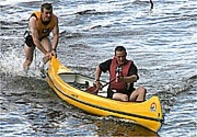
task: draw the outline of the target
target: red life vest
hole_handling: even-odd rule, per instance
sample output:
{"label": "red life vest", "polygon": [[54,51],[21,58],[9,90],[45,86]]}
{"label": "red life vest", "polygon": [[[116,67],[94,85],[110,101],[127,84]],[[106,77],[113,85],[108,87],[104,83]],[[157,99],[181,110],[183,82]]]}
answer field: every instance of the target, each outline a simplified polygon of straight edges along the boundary
{"label": "red life vest", "polygon": [[[116,78],[116,71],[117,67],[121,67],[122,69],[121,76],[126,77],[124,76],[128,76],[129,69],[132,63],[132,61],[128,60],[127,63],[122,66],[118,65],[116,58],[114,57],[112,60],[110,67],[110,72],[109,70],[110,74],[110,81]],[[110,88],[111,90],[124,91],[126,90],[127,86],[126,82],[122,81],[118,82],[117,81],[113,81],[112,83],[111,81]]]}

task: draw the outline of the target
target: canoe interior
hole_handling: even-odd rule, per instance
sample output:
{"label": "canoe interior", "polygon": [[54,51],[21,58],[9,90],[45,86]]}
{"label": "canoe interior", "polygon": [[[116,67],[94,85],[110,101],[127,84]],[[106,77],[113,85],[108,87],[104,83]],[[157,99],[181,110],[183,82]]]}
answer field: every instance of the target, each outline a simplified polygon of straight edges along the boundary
{"label": "canoe interior", "polygon": [[[93,87],[94,85],[94,79],[90,77],[82,75],[83,74],[69,72],[67,73],[63,72],[65,73],[60,73],[58,74],[61,79],[66,83],[73,87],[82,91],[87,92],[87,90],[89,87]],[[107,89],[108,87],[107,86],[105,87],[101,90],[99,91],[98,95],[101,96],[106,97],[107,95]],[[100,82],[103,84],[105,84],[105,82],[103,81]]]}

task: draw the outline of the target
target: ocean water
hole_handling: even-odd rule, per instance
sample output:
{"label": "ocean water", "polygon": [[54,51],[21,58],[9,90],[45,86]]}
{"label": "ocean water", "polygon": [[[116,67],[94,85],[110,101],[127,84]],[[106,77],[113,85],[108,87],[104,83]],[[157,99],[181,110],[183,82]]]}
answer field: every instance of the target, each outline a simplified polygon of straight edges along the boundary
{"label": "ocean water", "polygon": [[[59,60],[73,71],[94,77],[95,66],[106,59],[113,57],[114,53],[114,48],[119,45],[126,46],[128,53],[128,58],[133,60],[139,69],[140,79],[135,86],[145,86],[148,90],[147,99],[154,95],[159,95],[165,117],[164,124],[156,136],[168,137],[169,136],[177,137],[184,136],[193,137],[197,136],[197,119],[196,115],[197,111],[197,103],[196,99],[197,93],[197,27],[197,5],[196,0],[157,0],[153,1],[154,5],[152,10],[149,1],[143,0],[126,0],[122,1],[116,0],[56,0],[50,1],[53,5],[55,14],[59,17],[60,38],[57,51]],[[28,75],[23,72],[22,65],[24,58],[23,48],[24,40],[23,35],[28,23],[27,19],[33,11],[39,10],[40,4],[47,1],[33,0],[29,1],[23,0],[1,0],[0,4],[1,8],[1,25],[0,38],[1,47],[0,54],[0,70],[1,78],[0,85],[1,89],[0,96],[0,136],[4,137],[51,136],[49,137],[64,136],[137,136],[141,135],[148,136],[154,134],[141,127],[113,118],[104,118],[90,115],[71,106],[57,97],[55,93],[51,90],[46,81],[39,76],[37,67],[42,55],[37,49]],[[107,81],[107,73],[101,77]]]}

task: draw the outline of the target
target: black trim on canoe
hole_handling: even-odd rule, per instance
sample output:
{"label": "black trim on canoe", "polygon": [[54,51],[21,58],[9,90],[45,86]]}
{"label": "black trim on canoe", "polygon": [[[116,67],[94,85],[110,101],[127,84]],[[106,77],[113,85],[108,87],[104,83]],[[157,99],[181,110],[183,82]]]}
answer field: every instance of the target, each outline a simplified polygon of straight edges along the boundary
{"label": "black trim on canoe", "polygon": [[88,103],[77,99],[69,95],[64,92],[63,92],[55,86],[55,85],[51,79],[47,71],[46,75],[47,73],[47,76],[56,89],[67,97],[78,102],[89,106],[94,107],[98,109],[101,109],[102,110],[111,112],[120,114],[130,116],[136,117],[148,120],[157,121],[155,122],[160,122],[162,125],[163,119],[159,119],[143,116],[138,115],[134,114],[130,114],[125,112],[116,111],[109,109],[108,109],[98,106],[91,104]]}

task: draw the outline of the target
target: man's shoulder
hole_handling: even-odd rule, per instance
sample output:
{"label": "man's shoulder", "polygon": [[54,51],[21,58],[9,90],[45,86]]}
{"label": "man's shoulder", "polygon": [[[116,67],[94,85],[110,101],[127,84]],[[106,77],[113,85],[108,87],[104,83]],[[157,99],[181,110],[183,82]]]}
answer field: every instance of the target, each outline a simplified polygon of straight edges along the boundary
{"label": "man's shoulder", "polygon": [[38,20],[36,16],[30,16],[29,21],[31,25],[32,23],[35,24],[37,20]]}
{"label": "man's shoulder", "polygon": [[128,60],[129,63],[133,64],[134,63],[133,60]]}
{"label": "man's shoulder", "polygon": [[37,14],[41,14],[41,11],[37,10],[36,10],[31,13],[34,14],[34,13]]}
{"label": "man's shoulder", "polygon": [[56,18],[58,18],[58,16],[57,15],[53,13],[52,15]]}
{"label": "man's shoulder", "polygon": [[53,13],[53,18],[56,22],[58,19],[57,15]]}
{"label": "man's shoulder", "polygon": [[110,59],[105,60],[105,63],[111,64],[111,63],[113,59],[110,58]]}
{"label": "man's shoulder", "polygon": [[106,60],[105,60],[99,64],[103,65],[110,65],[112,61],[112,59],[108,59]]}
{"label": "man's shoulder", "polygon": [[128,60],[132,63],[130,63],[130,67],[137,67],[134,61],[132,60]]}
{"label": "man's shoulder", "polygon": [[41,15],[41,11],[33,11],[31,15],[31,16],[35,16],[39,17]]}
{"label": "man's shoulder", "polygon": [[39,17],[41,13],[40,11],[33,11],[29,19],[36,19],[36,21]]}

